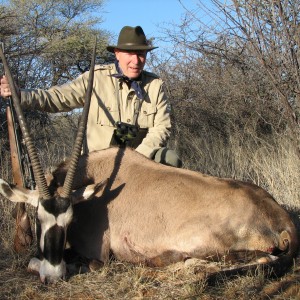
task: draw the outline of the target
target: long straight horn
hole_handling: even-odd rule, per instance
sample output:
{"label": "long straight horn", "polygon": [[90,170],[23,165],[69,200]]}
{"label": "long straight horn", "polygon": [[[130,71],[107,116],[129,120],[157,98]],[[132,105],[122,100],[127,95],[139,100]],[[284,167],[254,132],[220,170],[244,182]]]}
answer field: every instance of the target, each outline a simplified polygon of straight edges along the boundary
{"label": "long straight horn", "polygon": [[74,177],[82,147],[83,139],[85,133],[88,116],[90,105],[93,86],[94,78],[94,71],[96,55],[96,50],[97,40],[95,37],[95,43],[92,57],[87,89],[85,97],[85,102],[82,114],[80,121],[76,138],[72,155],[69,167],[64,184],[62,194],[61,192],[61,197],[68,198],[71,194]]}
{"label": "long straight horn", "polygon": [[46,200],[51,198],[51,196],[47,184],[41,164],[38,157],[37,152],[34,146],[33,139],[32,139],[21,108],[20,102],[20,98],[6,59],[1,46],[0,46],[0,55],[4,68],[4,70],[8,80],[12,94],[12,97],[14,106],[20,126],[25,142],[32,165],[33,170],[35,178],[38,188],[40,196],[40,199],[44,199]]}

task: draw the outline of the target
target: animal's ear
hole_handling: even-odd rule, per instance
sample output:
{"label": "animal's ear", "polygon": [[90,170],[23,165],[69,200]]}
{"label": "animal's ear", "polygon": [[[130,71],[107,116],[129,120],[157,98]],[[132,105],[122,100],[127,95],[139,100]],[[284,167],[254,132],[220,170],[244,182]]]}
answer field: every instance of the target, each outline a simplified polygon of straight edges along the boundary
{"label": "animal's ear", "polygon": [[71,196],[71,200],[73,205],[81,202],[90,200],[91,199],[95,196],[100,196],[100,194],[99,194],[104,188],[107,184],[108,183],[108,179],[101,181],[100,183],[94,184],[89,185],[76,190],[76,191],[73,192]]}
{"label": "animal's ear", "polygon": [[4,197],[13,202],[24,202],[31,205],[35,207],[37,207],[38,204],[39,194],[37,190],[31,190],[16,186],[10,185],[6,182],[4,180],[0,179],[0,192]]}

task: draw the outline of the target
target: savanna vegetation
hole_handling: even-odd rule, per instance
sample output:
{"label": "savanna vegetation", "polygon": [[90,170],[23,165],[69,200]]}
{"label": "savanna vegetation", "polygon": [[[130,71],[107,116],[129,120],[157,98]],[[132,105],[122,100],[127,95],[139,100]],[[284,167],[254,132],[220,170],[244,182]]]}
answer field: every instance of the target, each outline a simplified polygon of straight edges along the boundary
{"label": "savanna vegetation", "polygon": [[[194,10],[187,9],[181,0],[183,17],[174,24],[162,24],[153,43],[162,42],[163,46],[149,54],[147,68],[160,75],[165,82],[172,110],[173,129],[170,144],[183,159],[184,167],[212,175],[240,179],[258,184],[272,194],[280,204],[287,207],[299,227],[300,197],[300,130],[299,126],[300,110],[300,2],[295,0],[268,0],[197,1]],[[35,250],[35,245],[28,253],[16,254],[13,250],[14,221],[11,215],[14,206],[1,198],[0,207],[0,299],[68,299],[248,299],[300,299],[300,262],[296,261],[294,268],[282,278],[268,279],[259,269],[256,275],[231,278],[220,278],[212,286],[207,283],[204,275],[211,266],[206,266],[206,270],[193,266],[184,269],[176,265],[163,269],[154,269],[113,261],[102,269],[95,272],[74,276],[53,286],[40,285],[37,277],[26,272],[26,267]],[[94,34],[98,37],[97,63],[107,63],[113,59],[105,48],[112,34],[101,30],[101,18],[102,0],[69,1],[49,0],[35,0],[19,1],[0,1],[0,38],[8,55],[11,69],[19,86],[23,88],[45,88],[68,81],[88,69]],[[80,111],[51,115],[35,111],[25,111],[44,167],[49,170],[70,154]],[[4,101],[0,101],[0,178],[12,180]],[[34,224],[34,212],[28,209]],[[95,17],[94,10],[101,12]]]}

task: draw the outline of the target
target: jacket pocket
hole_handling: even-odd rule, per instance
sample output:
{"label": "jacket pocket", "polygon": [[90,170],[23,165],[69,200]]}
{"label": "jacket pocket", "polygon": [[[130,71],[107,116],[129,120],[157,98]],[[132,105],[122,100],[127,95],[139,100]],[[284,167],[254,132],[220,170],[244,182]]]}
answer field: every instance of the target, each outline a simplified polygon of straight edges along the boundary
{"label": "jacket pocket", "polygon": [[119,111],[115,109],[111,109],[113,108],[106,106],[104,107],[98,107],[97,120],[97,124],[99,124],[105,126],[112,126],[112,128],[117,120],[118,122],[119,116]]}
{"label": "jacket pocket", "polygon": [[154,118],[157,111],[157,109],[156,107],[151,105],[152,104],[144,103],[143,102],[141,109],[138,120],[139,126],[142,128],[150,128],[154,126]]}

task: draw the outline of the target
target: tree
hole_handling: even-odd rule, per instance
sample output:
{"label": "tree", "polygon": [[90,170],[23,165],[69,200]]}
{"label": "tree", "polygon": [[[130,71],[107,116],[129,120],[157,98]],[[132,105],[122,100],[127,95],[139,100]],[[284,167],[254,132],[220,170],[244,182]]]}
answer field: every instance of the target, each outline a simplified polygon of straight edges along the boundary
{"label": "tree", "polygon": [[225,5],[220,0],[211,0],[224,14],[227,19],[226,22],[231,33],[243,43],[251,55],[255,57],[260,64],[265,75],[269,80],[273,87],[274,95],[281,104],[281,111],[286,114],[290,127],[299,148],[300,136],[300,60],[299,52],[300,42],[299,36],[300,32],[300,3],[296,0],[278,0],[272,1],[250,0],[233,0],[233,6]]}
{"label": "tree", "polygon": [[[299,20],[300,16],[299,1],[221,1],[217,0],[207,1],[198,1],[196,8],[186,8],[183,1],[178,0],[186,10],[180,23],[164,29],[165,33],[164,41],[171,43],[174,47],[164,52],[164,56],[160,62],[157,58],[152,61],[156,70],[162,75],[167,84],[170,99],[174,108],[175,121],[179,128],[187,127],[197,135],[196,127],[210,126],[202,132],[214,131],[218,127],[220,136],[232,136],[234,132],[239,130],[242,135],[249,132],[259,140],[263,137],[267,139],[271,137],[270,133],[279,140],[283,136],[289,136],[289,141],[300,157],[299,98]],[[183,139],[177,132],[177,137]]]}
{"label": "tree", "polygon": [[103,0],[70,0],[66,1],[58,0],[12,0],[4,2],[0,8],[0,28],[2,28],[0,35],[0,39],[5,43],[5,51],[10,55],[10,62],[18,80],[19,87],[26,88],[48,87],[55,84],[62,83],[75,77],[89,68],[90,58],[95,35],[98,39],[98,46],[97,46],[99,58],[104,61],[109,58],[105,50],[109,33],[101,30],[97,26],[101,23],[101,19],[92,13],[96,10],[100,10],[102,6]]}
{"label": "tree", "polygon": [[[95,35],[97,38],[97,62],[103,63],[111,59],[106,50],[107,40],[110,34],[100,29],[101,19],[99,14],[94,14],[95,10],[101,12],[103,0],[9,0],[0,2],[0,41],[4,43],[5,51],[9,58],[10,67],[17,83],[20,88],[47,88],[56,84],[61,84],[76,77],[83,72],[89,69]],[[35,142],[44,159],[43,163],[47,166],[53,163],[54,157],[56,163],[66,157],[72,149],[73,139],[77,124],[77,115],[61,114],[56,116],[36,111],[25,112],[30,123]],[[1,168],[10,161],[7,157],[8,143],[4,101],[0,101],[0,121],[1,150],[3,159]]]}

